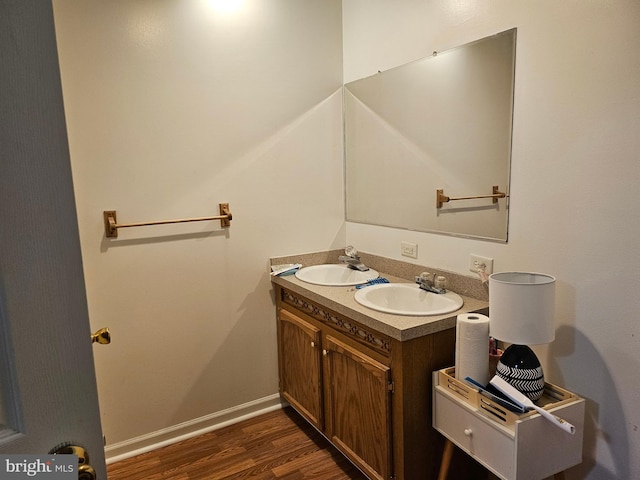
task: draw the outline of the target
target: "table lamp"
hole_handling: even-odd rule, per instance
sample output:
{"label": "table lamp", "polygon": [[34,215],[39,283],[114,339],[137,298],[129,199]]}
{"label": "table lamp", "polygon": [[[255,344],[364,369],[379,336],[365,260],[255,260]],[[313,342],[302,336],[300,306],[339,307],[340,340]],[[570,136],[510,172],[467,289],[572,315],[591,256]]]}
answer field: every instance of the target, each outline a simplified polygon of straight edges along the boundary
{"label": "table lamp", "polygon": [[551,343],[555,337],[554,315],[555,301],[555,277],[546,274],[526,272],[502,272],[489,275],[489,321],[490,335],[494,338],[512,344],[505,350],[496,367],[496,374],[535,402],[544,392],[544,377],[541,365],[535,354],[528,345]]}

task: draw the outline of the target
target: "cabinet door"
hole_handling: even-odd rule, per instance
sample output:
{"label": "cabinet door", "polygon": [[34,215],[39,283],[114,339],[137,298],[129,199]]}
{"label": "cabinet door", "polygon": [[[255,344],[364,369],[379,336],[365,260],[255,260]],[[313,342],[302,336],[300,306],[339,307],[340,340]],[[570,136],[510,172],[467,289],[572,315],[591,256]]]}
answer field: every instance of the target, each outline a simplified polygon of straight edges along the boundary
{"label": "cabinet door", "polygon": [[390,369],[363,353],[331,336],[327,335],[324,340],[324,359],[326,424],[325,431],[334,444],[371,478],[382,479],[390,479],[392,474],[391,383]]}
{"label": "cabinet door", "polygon": [[284,399],[319,429],[323,429],[323,411],[322,406],[320,333],[319,329],[297,316],[285,310],[280,309],[278,314],[280,392]]}

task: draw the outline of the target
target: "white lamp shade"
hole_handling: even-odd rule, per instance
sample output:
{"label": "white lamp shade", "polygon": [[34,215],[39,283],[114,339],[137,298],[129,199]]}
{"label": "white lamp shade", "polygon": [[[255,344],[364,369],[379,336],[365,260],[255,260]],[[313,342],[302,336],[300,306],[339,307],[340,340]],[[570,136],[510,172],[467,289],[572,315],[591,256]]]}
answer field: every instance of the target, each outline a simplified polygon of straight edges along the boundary
{"label": "white lamp shade", "polygon": [[545,274],[525,272],[503,272],[489,275],[489,301],[490,335],[495,338],[506,342],[521,345],[543,344],[552,342],[555,337],[555,324],[554,320],[555,300],[555,277]]}

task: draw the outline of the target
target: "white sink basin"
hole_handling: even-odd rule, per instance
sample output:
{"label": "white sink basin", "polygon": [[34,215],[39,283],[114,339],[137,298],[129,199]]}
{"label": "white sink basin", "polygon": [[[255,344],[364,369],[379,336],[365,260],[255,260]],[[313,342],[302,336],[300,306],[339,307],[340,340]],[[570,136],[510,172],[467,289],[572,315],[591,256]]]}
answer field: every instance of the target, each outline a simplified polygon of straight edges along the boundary
{"label": "white sink basin", "polygon": [[368,286],[356,292],[355,300],[362,305],[377,311],[399,315],[427,316],[440,315],[456,311],[463,306],[463,300],[457,293],[449,292],[442,294],[437,294],[420,289],[417,284],[401,283],[391,283]]}
{"label": "white sink basin", "polygon": [[324,264],[322,265],[316,265],[302,268],[295,273],[296,277],[305,282],[318,285],[329,286],[349,286],[363,284],[372,279],[378,278],[379,273],[372,269],[365,271],[354,270],[342,264]]}

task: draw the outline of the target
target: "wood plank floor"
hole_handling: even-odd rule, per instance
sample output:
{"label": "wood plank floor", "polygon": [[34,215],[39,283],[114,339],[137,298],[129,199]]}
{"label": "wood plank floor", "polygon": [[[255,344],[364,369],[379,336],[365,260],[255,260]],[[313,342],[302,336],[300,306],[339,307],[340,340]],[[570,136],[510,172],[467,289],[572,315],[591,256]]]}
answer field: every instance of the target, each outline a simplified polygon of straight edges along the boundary
{"label": "wood plank floor", "polygon": [[358,479],[366,480],[365,476],[338,452],[331,444],[296,413],[290,406],[249,420],[135,457],[108,466],[108,480],[202,480],[251,478],[257,480],[281,479],[286,480],[313,479],[330,480]]}

